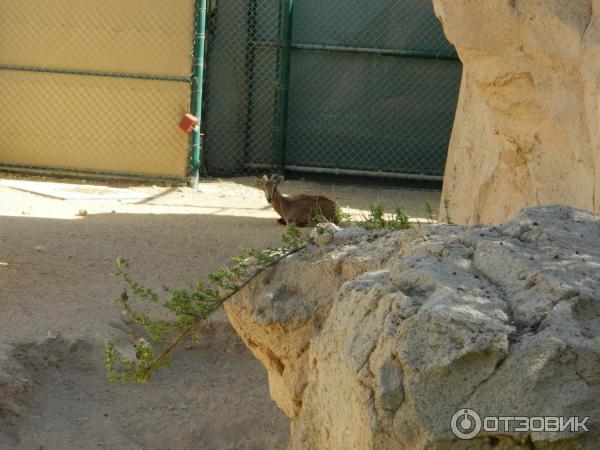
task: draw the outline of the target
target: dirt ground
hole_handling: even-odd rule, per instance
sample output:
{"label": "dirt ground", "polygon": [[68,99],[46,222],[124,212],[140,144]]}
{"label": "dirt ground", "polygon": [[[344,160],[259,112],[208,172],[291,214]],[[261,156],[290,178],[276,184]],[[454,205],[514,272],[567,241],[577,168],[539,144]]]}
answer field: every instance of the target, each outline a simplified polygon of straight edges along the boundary
{"label": "dirt ground", "polygon": [[[107,340],[132,340],[134,335],[115,300],[122,287],[112,275],[118,255],[130,258],[136,278],[159,291],[162,286],[189,287],[240,253],[240,248],[278,245],[284,228],[276,224],[276,216],[251,178],[205,181],[197,192],[189,188],[129,187],[134,191],[153,195],[144,200],[60,200],[1,186],[2,180],[13,179],[0,175],[0,346],[9,345],[24,368],[21,414],[0,414],[0,449],[221,449],[285,449],[288,441],[288,421],[269,398],[265,369],[249,353],[222,315],[211,321],[202,331],[200,341],[177,350],[172,367],[162,371],[147,385],[114,385],[104,377],[103,349]],[[429,200],[437,211],[439,191],[288,181],[281,188],[286,193],[313,192],[335,197],[346,210],[358,215],[376,200],[392,209],[398,205],[412,216],[424,216],[424,203]],[[102,192],[102,188],[87,184],[78,186],[81,192]],[[0,357],[0,389],[3,382]]]}

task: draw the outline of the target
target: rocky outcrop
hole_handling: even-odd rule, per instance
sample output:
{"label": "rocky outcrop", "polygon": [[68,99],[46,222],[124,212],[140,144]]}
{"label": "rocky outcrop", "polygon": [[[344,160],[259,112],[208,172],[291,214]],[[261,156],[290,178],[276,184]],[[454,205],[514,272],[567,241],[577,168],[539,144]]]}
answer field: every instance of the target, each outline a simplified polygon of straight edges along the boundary
{"label": "rocky outcrop", "polygon": [[[310,247],[268,270],[226,304],[226,312],[241,337],[268,370],[272,398],[292,420],[291,449],[372,449],[599,448],[600,440],[600,218],[566,206],[528,209],[501,226],[471,227],[440,225],[426,226],[402,232],[372,234],[356,229],[344,229],[323,247]],[[471,408],[482,416],[590,416],[586,424],[590,432],[483,432],[470,441],[459,441],[450,428],[451,417],[462,408]]]}
{"label": "rocky outcrop", "polygon": [[454,128],[450,144],[444,183],[444,196],[450,200],[450,212],[456,223],[501,223],[526,206],[564,204],[600,213],[600,140],[600,0],[548,0],[544,1],[512,0],[485,1],[475,0],[433,0],[435,10],[443,25],[447,37],[456,47],[463,64],[463,78]]}

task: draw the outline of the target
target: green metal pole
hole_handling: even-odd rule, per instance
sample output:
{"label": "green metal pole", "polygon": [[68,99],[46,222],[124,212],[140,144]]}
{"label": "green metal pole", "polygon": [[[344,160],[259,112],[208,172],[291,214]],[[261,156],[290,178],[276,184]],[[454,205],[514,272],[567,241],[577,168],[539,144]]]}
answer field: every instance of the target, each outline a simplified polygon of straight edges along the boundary
{"label": "green metal pole", "polygon": [[189,170],[190,184],[193,188],[197,188],[199,182],[202,138],[202,110],[204,71],[205,60],[204,62],[206,34],[207,0],[195,0],[195,28],[192,73],[192,90],[190,108],[191,114],[199,118],[199,123],[195,130],[191,133],[190,140],[190,161]]}
{"label": "green metal pole", "polygon": [[280,60],[281,66],[279,84],[279,94],[278,117],[276,130],[277,154],[277,168],[279,173],[283,174],[285,167],[285,159],[287,135],[288,104],[289,92],[289,80],[291,56],[291,47],[293,24],[293,12],[294,0],[282,0],[284,4],[282,21],[283,21],[280,55]]}
{"label": "green metal pole", "polygon": [[245,63],[245,76],[247,81],[246,102],[246,112],[243,157],[243,163],[245,167],[250,161],[250,146],[252,133],[253,119],[254,96],[256,95],[255,88],[255,81],[256,38],[257,24],[257,0],[249,0],[247,18],[246,22],[248,38],[247,36]]}

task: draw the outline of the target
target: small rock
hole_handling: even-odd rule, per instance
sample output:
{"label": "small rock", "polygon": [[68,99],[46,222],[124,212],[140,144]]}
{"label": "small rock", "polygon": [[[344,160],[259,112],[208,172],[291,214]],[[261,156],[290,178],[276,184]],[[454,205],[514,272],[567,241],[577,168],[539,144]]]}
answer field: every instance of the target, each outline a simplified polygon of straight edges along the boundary
{"label": "small rock", "polygon": [[80,209],[77,214],[77,216],[78,216],[82,217],[87,215],[88,213],[86,209]]}
{"label": "small rock", "polygon": [[58,337],[58,335],[56,333],[49,331],[47,333],[47,341],[55,341]]}

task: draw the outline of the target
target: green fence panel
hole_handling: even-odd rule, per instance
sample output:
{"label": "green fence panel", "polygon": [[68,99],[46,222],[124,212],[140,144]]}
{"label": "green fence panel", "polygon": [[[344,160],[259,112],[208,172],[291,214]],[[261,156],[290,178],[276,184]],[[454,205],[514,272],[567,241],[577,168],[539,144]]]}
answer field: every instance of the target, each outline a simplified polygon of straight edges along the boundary
{"label": "green fence panel", "polygon": [[295,10],[293,38],[294,43],[317,44],[380,49],[394,49],[419,50],[433,54],[437,53],[452,58],[456,57],[455,49],[446,39],[440,24],[434,13],[431,0],[329,0],[325,2],[321,0],[298,0],[295,4]]}
{"label": "green fence panel", "polygon": [[278,56],[279,24],[281,0],[220,0],[213,3],[207,57],[207,97],[203,113],[206,123],[205,134],[205,170],[211,174],[228,174],[243,173],[256,164],[271,165],[275,157],[275,143],[273,130],[276,107],[277,86],[279,69]]}
{"label": "green fence panel", "polygon": [[[294,5],[286,137],[283,159],[286,170],[322,170],[332,172],[347,170],[362,172],[423,175],[438,177],[442,175],[457,102],[461,68],[454,49],[445,38],[429,0],[296,0]],[[282,12],[287,0],[217,0],[213,15],[208,55],[208,99],[205,106],[206,134],[206,153],[205,168],[209,174],[228,174],[277,170],[277,137],[281,103],[280,77],[282,69],[281,47],[283,43]]]}
{"label": "green fence panel", "polygon": [[[451,132],[456,103],[454,85],[460,81],[460,66],[453,61],[435,61],[423,59],[404,58],[309,51],[299,51],[293,54],[286,156],[286,165],[293,166],[392,172],[433,175],[441,175],[444,169],[446,150]],[[452,89],[435,88],[441,73]]]}
{"label": "green fence panel", "polygon": [[442,176],[452,127],[461,75],[461,65],[456,59],[455,51],[445,38],[430,1],[400,0],[340,0],[332,1],[304,0],[296,4],[293,36],[286,166],[299,169],[310,167]]}

